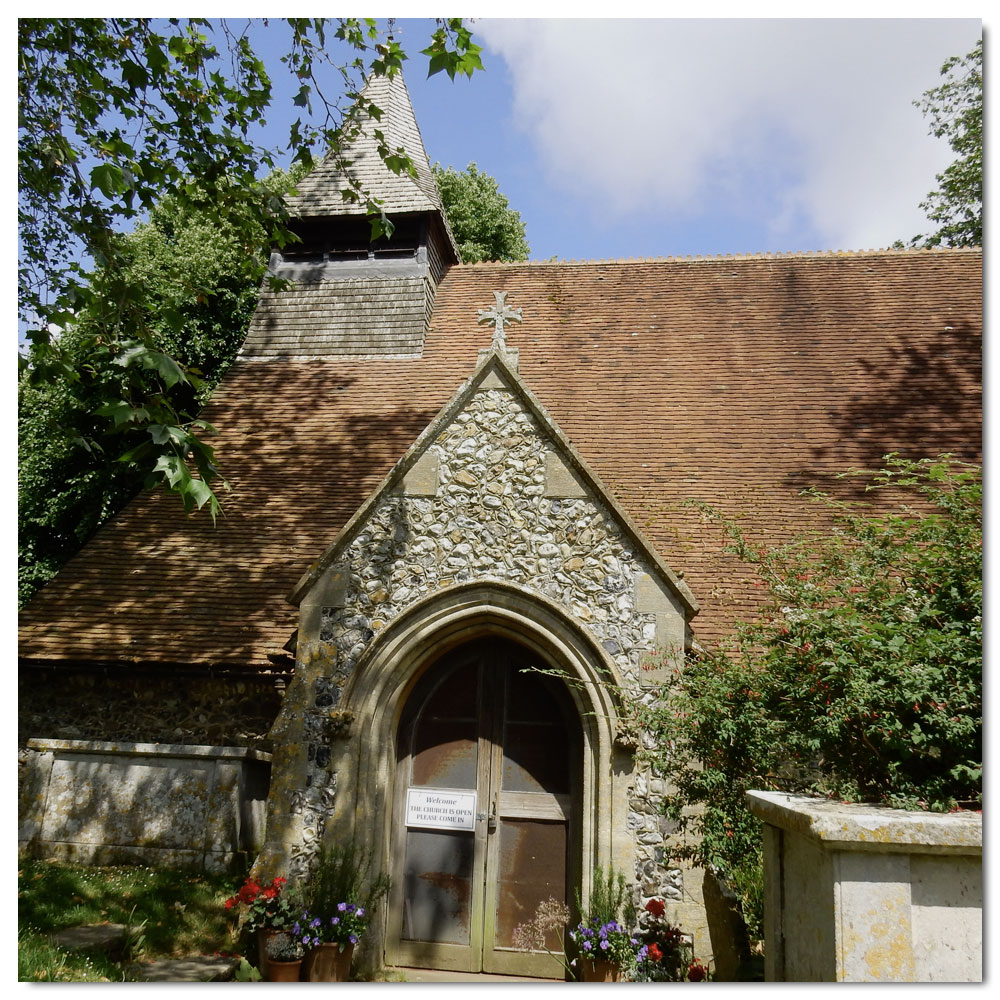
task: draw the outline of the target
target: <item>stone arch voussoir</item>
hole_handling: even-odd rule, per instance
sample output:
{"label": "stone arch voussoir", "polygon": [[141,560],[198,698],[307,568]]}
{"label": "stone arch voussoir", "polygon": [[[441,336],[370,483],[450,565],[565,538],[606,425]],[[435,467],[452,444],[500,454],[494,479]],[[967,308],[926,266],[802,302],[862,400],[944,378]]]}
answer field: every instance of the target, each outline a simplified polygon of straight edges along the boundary
{"label": "stone arch voussoir", "polygon": [[395,772],[395,731],[407,697],[426,668],[451,649],[486,634],[497,634],[538,652],[563,678],[579,713],[583,742],[583,789],[580,813],[584,820],[581,835],[583,886],[589,886],[594,865],[608,865],[612,849],[613,758],[619,721],[617,688],[621,682],[614,664],[604,650],[556,604],[537,594],[504,581],[481,581],[449,588],[414,604],[376,638],[358,662],[343,692],[340,707],[352,716],[352,752],[338,773],[337,808],[329,828],[331,838],[350,838],[371,846],[375,857],[387,863],[390,851]]}

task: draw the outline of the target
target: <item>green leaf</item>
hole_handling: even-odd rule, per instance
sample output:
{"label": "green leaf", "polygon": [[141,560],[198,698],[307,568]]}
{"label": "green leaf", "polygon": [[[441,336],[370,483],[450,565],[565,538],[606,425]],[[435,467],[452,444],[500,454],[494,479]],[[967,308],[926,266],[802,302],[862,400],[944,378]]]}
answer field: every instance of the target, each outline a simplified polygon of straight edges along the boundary
{"label": "green leaf", "polygon": [[93,411],[97,415],[111,418],[116,428],[129,422],[133,414],[133,409],[129,403],[123,400],[117,400],[103,405]]}
{"label": "green leaf", "polygon": [[154,443],[162,445],[171,444],[180,449],[187,451],[189,436],[181,427],[158,424],[150,424],[147,430]]}
{"label": "green leaf", "polygon": [[194,501],[198,509],[199,509],[212,498],[213,494],[208,485],[201,480],[192,478],[187,486],[187,492]]}
{"label": "green leaf", "polygon": [[185,478],[190,475],[182,460],[176,455],[160,455],[154,467],[153,472],[163,474],[172,489]]}
{"label": "green leaf", "polygon": [[91,172],[91,186],[100,190],[104,195],[110,199],[125,190],[122,169],[114,164],[104,163],[93,168]]}
{"label": "green leaf", "polygon": [[143,66],[130,59],[126,59],[122,64],[122,79],[134,89],[143,89],[147,87],[150,81],[149,74]]}

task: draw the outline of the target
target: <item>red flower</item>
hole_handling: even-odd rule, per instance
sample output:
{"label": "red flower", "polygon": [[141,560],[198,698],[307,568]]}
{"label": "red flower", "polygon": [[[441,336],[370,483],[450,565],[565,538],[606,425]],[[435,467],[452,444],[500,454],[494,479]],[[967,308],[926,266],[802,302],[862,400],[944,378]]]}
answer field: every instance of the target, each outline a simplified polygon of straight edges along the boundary
{"label": "red flower", "polygon": [[660,899],[651,899],[645,906],[646,911],[656,918],[662,917],[665,911],[665,904]]}
{"label": "red flower", "polygon": [[225,909],[230,909],[235,905],[237,901],[236,897],[233,897],[226,900],[225,905]]}
{"label": "red flower", "polygon": [[248,879],[240,889],[237,894],[238,899],[242,902],[248,904],[253,903],[261,890],[261,886],[252,879]]}
{"label": "red flower", "polygon": [[648,946],[648,955],[654,962],[659,961],[664,957],[658,945],[654,942]]}
{"label": "red flower", "polygon": [[688,971],[688,981],[697,982],[704,980],[707,974],[707,970],[696,960],[690,964]]}
{"label": "red flower", "polygon": [[279,890],[272,886],[263,889],[261,894],[264,898],[268,899],[272,899],[277,898],[279,894]]}

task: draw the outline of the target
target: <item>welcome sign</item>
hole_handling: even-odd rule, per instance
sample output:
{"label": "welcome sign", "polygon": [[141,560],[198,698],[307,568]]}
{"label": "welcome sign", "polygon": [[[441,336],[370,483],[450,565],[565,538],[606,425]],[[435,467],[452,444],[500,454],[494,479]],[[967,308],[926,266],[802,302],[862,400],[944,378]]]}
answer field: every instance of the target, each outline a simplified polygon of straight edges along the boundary
{"label": "welcome sign", "polygon": [[406,809],[406,825],[410,827],[473,831],[475,827],[476,804],[477,798],[475,791],[460,792],[430,788],[409,788],[407,792]]}

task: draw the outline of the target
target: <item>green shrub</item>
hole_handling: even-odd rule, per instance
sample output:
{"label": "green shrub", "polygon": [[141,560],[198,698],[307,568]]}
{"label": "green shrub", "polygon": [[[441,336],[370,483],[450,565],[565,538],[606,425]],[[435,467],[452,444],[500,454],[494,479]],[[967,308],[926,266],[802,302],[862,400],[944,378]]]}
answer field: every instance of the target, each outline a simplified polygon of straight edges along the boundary
{"label": "green shrub", "polygon": [[352,842],[345,845],[319,848],[314,866],[301,887],[301,898],[307,910],[314,915],[329,916],[336,914],[338,903],[352,903],[361,905],[370,918],[376,910],[378,904],[390,889],[390,877],[382,872],[373,878],[371,874],[373,857],[371,849],[359,848]]}
{"label": "green shrub", "polygon": [[811,495],[832,512],[833,528],[804,535],[777,549],[753,543],[738,525],[704,508],[726,530],[730,549],[752,567],[766,595],[759,617],[739,623],[727,641],[692,658],[683,670],[676,669],[655,706],[638,706],[639,722],[657,741],[648,760],[675,788],[667,802],[667,814],[701,839],[681,853],[724,876],[742,897],[749,924],[760,932],[760,824],[746,808],[745,791],[754,788],[817,793],[837,799],[942,811],[982,803],[982,476],[979,468],[942,458],[915,462],[888,455],[884,468],[868,474],[868,490],[878,492],[879,506],[838,501],[817,492]]}
{"label": "green shrub", "polygon": [[615,870],[614,865],[609,865],[606,872],[601,865],[595,868],[592,879],[589,905],[584,909],[579,890],[576,893],[577,910],[586,922],[600,925],[614,922],[630,928],[635,923],[635,915],[625,874]]}

